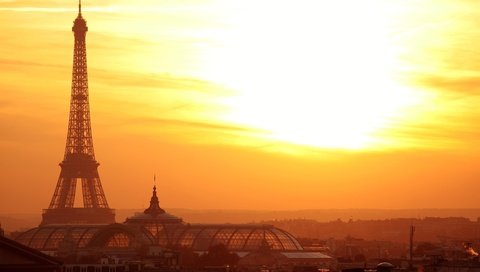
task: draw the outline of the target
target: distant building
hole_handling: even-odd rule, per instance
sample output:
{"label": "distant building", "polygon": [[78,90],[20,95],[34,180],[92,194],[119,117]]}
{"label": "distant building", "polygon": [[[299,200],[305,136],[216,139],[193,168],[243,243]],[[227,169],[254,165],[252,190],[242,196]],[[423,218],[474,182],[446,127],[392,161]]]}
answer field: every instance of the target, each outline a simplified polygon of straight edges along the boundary
{"label": "distant building", "polygon": [[246,270],[253,271],[258,271],[258,267],[262,267],[266,270],[273,271],[278,270],[278,268],[282,268],[282,270],[287,270],[292,271],[299,268],[313,268],[309,271],[318,271],[318,269],[331,269],[335,267],[336,263],[335,259],[320,252],[282,252],[267,250],[259,250],[248,254],[239,261],[238,266]]}

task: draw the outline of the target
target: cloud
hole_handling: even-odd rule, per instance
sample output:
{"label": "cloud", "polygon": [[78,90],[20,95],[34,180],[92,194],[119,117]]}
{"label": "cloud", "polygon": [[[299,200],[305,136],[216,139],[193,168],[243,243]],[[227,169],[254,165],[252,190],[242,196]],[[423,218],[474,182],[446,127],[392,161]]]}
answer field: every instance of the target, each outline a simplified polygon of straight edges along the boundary
{"label": "cloud", "polygon": [[[89,12],[116,13],[140,13],[145,14],[147,13],[154,14],[162,13],[166,15],[173,13],[188,12],[193,10],[196,11],[200,8],[207,10],[205,4],[212,1],[183,1],[181,5],[174,1],[161,1],[163,2],[144,0],[134,4],[130,1],[115,1],[104,1],[92,3],[90,1],[82,3],[82,10]],[[64,1],[18,1],[2,0],[1,3],[0,11],[27,12],[61,13],[77,11],[77,4],[74,2],[67,3]]]}
{"label": "cloud", "polygon": [[182,120],[176,119],[159,118],[149,117],[144,117],[140,118],[135,118],[130,120],[135,123],[146,124],[150,125],[152,124],[165,126],[182,127],[191,128],[196,130],[200,130],[217,131],[228,133],[239,133],[237,132],[246,133],[261,133],[265,131],[257,129],[253,129],[240,126],[209,122],[201,121]]}
{"label": "cloud", "polygon": [[398,124],[393,121],[391,126],[384,130],[376,133],[380,137],[384,139],[392,139],[397,142],[402,146],[417,148],[451,149],[476,148],[480,143],[480,122],[480,112],[476,107],[480,102],[478,95],[463,95],[455,94],[453,99],[452,95],[444,96],[437,96],[436,101],[430,102],[436,105],[420,114],[416,115],[416,118],[407,122],[398,122]]}
{"label": "cloud", "polygon": [[444,93],[444,95],[449,94],[461,96],[476,96],[480,95],[480,76],[475,76],[453,77],[446,75],[425,75],[421,76],[417,76],[418,78],[414,80],[417,84],[431,88]]}
{"label": "cloud", "polygon": [[223,95],[231,94],[233,92],[224,87],[208,81],[184,77],[177,77],[166,74],[148,74],[131,72],[115,71],[99,69],[91,69],[95,76],[92,80],[98,81],[115,86],[125,86],[161,89],[187,90],[196,92]]}
{"label": "cloud", "polygon": [[46,63],[40,63],[36,62],[26,61],[15,59],[10,59],[0,58],[0,66],[23,66],[32,67],[30,66],[43,67],[62,68],[66,68],[69,66],[65,65],[58,65]]}

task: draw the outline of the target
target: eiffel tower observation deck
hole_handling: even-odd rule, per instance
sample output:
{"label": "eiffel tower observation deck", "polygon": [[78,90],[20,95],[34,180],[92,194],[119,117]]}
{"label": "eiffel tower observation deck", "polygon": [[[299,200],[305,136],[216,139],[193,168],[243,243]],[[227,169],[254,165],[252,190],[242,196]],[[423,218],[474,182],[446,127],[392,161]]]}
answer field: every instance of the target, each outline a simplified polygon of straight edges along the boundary
{"label": "eiffel tower observation deck", "polygon": [[[68,129],[64,159],[60,164],[61,170],[55,190],[48,209],[44,210],[41,225],[60,224],[107,224],[115,222],[114,210],[109,208],[101,183],[98,171],[99,164],[95,158],[90,117],[86,49],[86,34],[88,30],[86,20],[82,17],[81,6],[81,1],[79,1],[79,11],[72,28],[74,35],[74,48],[70,107]],[[84,207],[74,207],[76,187],[81,184]]]}

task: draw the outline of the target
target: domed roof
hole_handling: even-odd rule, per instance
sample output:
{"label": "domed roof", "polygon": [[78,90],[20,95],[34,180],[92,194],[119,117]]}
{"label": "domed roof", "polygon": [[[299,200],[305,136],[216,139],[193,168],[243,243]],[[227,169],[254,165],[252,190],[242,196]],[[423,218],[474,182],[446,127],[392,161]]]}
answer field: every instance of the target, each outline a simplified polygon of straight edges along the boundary
{"label": "domed roof", "polygon": [[133,216],[126,219],[125,225],[135,227],[140,227],[146,229],[156,239],[156,243],[163,246],[180,248],[185,247],[197,251],[206,251],[212,246],[219,244],[223,244],[231,251],[248,251],[257,250],[262,247],[266,246],[273,250],[290,251],[298,251],[303,249],[299,243],[292,235],[271,225],[251,224],[185,224],[182,219],[165,212],[160,206],[156,192],[156,188],[154,185],[152,196],[150,202],[150,206],[142,213],[138,213]]}
{"label": "domed roof", "polygon": [[189,248],[195,251],[208,251],[210,247],[220,244],[224,245],[231,251],[244,252],[260,250],[265,248],[277,251],[303,251],[302,245],[289,233],[271,225],[257,224],[187,224],[180,218],[165,212],[160,206],[156,192],[156,188],[154,185],[149,207],[142,213],[138,213],[131,217],[127,218],[124,224],[96,225],[45,225],[27,231],[18,236],[16,240],[30,247],[44,251],[55,250],[66,247],[78,249],[92,247],[99,248],[134,248],[138,245],[153,244],[171,248]]}
{"label": "domed roof", "polygon": [[122,224],[116,224],[104,225],[54,225],[42,226],[31,229],[19,235],[15,240],[25,245],[38,250],[45,251],[54,251],[59,250],[63,247],[68,247],[69,250],[86,248],[91,246],[98,247],[108,247],[112,248],[119,247],[130,247],[135,244],[154,244],[156,240],[146,228],[132,228]]}
{"label": "domed roof", "polygon": [[388,262],[382,262],[377,264],[377,268],[392,268],[396,267],[392,264]]}
{"label": "domed roof", "polygon": [[160,206],[156,190],[156,185],[153,188],[152,196],[150,202],[150,206],[146,209],[145,209],[143,213],[136,213],[134,216],[127,218],[125,223],[127,224],[156,223],[160,224],[167,223],[183,223],[183,220],[180,218],[165,212]]}
{"label": "domed roof", "polygon": [[263,247],[268,246],[271,250],[286,251],[300,251],[304,249],[292,235],[285,231],[277,228],[271,225],[249,224],[217,224],[213,225],[193,224],[185,224],[171,229],[168,235],[170,239],[170,244],[176,247],[186,247],[196,251],[206,251],[212,246],[219,244],[223,244],[231,251],[252,251],[261,249]]}
{"label": "domed roof", "polygon": [[83,248],[89,243],[94,234],[102,228],[102,226],[96,225],[78,225],[74,226],[58,225],[49,225],[47,226],[43,226],[31,229],[19,235],[15,240],[23,244],[32,248],[45,251],[52,250],[57,250],[66,239],[66,238],[70,240],[75,248]]}
{"label": "domed roof", "polygon": [[388,272],[392,271],[395,266],[392,264],[388,262],[382,262],[378,264],[377,265],[377,272]]}
{"label": "domed roof", "polygon": [[165,223],[182,223],[183,221],[182,219],[171,214],[167,213],[158,214],[154,216],[150,214],[141,213],[137,213],[133,216],[127,218],[125,222],[126,224],[137,223],[137,224],[142,223],[152,222]]}
{"label": "domed roof", "polygon": [[129,248],[131,249],[143,245],[151,245],[156,243],[156,239],[152,236],[150,232],[144,228],[137,228],[128,226],[124,224],[111,224],[97,231],[91,239],[87,246],[89,247],[102,248]]}

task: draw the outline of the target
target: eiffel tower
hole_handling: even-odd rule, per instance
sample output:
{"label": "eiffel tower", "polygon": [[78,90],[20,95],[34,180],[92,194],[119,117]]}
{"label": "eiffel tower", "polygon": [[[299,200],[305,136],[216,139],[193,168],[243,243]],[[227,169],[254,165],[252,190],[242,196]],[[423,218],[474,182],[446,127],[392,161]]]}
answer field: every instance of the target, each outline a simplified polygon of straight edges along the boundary
{"label": "eiffel tower", "polygon": [[[107,224],[115,222],[114,210],[109,208],[100,180],[98,169],[99,164],[95,159],[90,118],[86,52],[86,33],[88,29],[86,22],[81,13],[81,0],[79,0],[79,12],[72,28],[74,35],[74,50],[70,108],[67,138],[64,159],[60,164],[61,170],[53,197],[48,208],[43,212],[41,225],[60,224]],[[81,182],[83,199],[83,207],[74,207],[76,187]]]}

